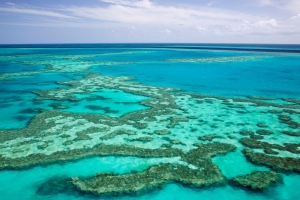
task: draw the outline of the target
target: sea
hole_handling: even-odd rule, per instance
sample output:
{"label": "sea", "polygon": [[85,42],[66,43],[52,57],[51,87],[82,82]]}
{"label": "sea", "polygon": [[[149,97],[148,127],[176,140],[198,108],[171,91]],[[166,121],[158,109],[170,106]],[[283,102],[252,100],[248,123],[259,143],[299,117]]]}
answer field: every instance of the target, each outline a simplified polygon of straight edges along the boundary
{"label": "sea", "polygon": [[[129,200],[133,199],[178,200],[184,199],[263,200],[297,200],[300,196],[300,45],[266,44],[171,44],[142,44],[22,44],[0,45],[0,200],[61,200],[112,199]],[[186,154],[194,149],[213,143],[233,145],[235,149],[228,152],[209,155],[206,162],[213,163],[222,180],[211,183],[194,185],[177,178],[167,179],[150,187],[151,183],[146,181],[145,186],[141,191],[125,190],[132,182],[120,185],[118,190],[114,190],[117,184],[111,181],[110,176],[120,177],[120,181],[126,182],[126,176],[137,175],[136,182],[144,181],[138,175],[156,166],[167,164],[184,166],[190,170],[202,170],[203,166],[188,162],[178,155],[165,156],[164,151],[177,149]],[[236,177],[243,177],[261,171],[266,172],[275,171],[280,178],[262,189],[233,183]],[[77,176],[81,181],[90,180],[100,173],[108,175],[103,184],[81,187],[72,185]],[[279,159],[283,163],[256,161],[245,154],[245,149],[274,160]],[[104,153],[109,145],[127,149],[119,152]],[[135,149],[150,151],[161,150],[159,156],[148,156]],[[265,182],[261,179],[251,180],[256,183]],[[95,151],[97,145],[103,145],[103,152],[99,148]],[[245,138],[251,140],[251,144],[244,142]],[[166,171],[158,171],[165,177]],[[153,177],[153,182],[159,180]],[[200,160],[205,158],[198,155]]]}

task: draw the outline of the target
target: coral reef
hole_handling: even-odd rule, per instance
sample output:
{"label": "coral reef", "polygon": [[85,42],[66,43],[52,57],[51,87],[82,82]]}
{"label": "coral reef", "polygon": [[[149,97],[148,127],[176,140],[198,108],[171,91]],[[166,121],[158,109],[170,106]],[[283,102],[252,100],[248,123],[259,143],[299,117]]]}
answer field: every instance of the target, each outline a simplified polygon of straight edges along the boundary
{"label": "coral reef", "polygon": [[[117,77],[105,76],[95,73],[89,73],[85,78],[57,83],[65,87],[50,90],[32,91],[39,96],[34,101],[39,108],[23,109],[20,113],[20,121],[29,114],[35,115],[26,128],[14,130],[0,130],[0,169],[19,169],[48,164],[76,160],[96,156],[130,156],[146,158],[179,158],[179,162],[158,164],[140,172],[124,174],[100,173],[90,178],[74,177],[53,178],[40,186],[38,193],[45,194],[51,194],[71,190],[90,193],[97,195],[108,194],[125,194],[138,193],[155,189],[165,184],[174,182],[197,187],[207,186],[226,182],[226,178],[222,174],[217,165],[211,162],[211,157],[235,150],[243,152],[247,159],[254,164],[264,165],[277,170],[300,172],[299,154],[300,140],[298,130],[299,126],[298,117],[300,106],[299,101],[291,99],[281,99],[277,102],[273,99],[261,97],[231,98],[207,95],[183,93],[177,89],[143,85],[133,81],[132,77]],[[84,61],[85,55],[70,56],[66,55],[57,57],[62,60],[47,61],[48,55],[38,55],[35,61],[21,61],[27,65],[43,65],[47,67],[39,71],[1,74],[0,79],[5,80],[20,76],[54,72],[87,73],[91,67],[100,65],[133,64],[129,62],[116,62]],[[146,108],[115,117],[106,114],[118,112],[116,108],[92,104],[96,100],[110,101],[114,99],[96,93],[104,89],[108,89],[130,94],[134,97],[142,96],[143,100],[126,102],[116,101],[116,105],[142,104]],[[263,189],[279,180],[279,175],[274,172],[256,172],[251,174],[234,178],[234,183],[253,189]],[[265,58],[254,56],[238,56],[240,57],[204,59],[166,60],[168,62],[235,62]],[[68,112],[63,110],[70,107],[63,105],[64,101],[79,104],[83,97],[88,103],[82,107],[95,111],[105,111],[101,114]],[[44,101],[55,101],[49,105],[56,110],[44,110],[40,104]],[[99,57],[101,54],[92,54],[87,57]]]}
{"label": "coral reef", "polygon": [[262,190],[267,188],[272,184],[276,183],[281,180],[281,178],[279,174],[275,172],[271,171],[257,171],[259,172],[254,172],[250,174],[236,177],[231,180],[234,182],[234,183],[243,187],[247,187],[256,190]]}
{"label": "coral reef", "polygon": [[258,164],[267,166],[274,169],[288,171],[292,171],[300,173],[300,159],[298,158],[292,158],[286,157],[286,158],[267,155],[263,153],[257,153],[249,149],[245,149],[247,150],[243,150],[243,152],[247,159],[255,164]]}
{"label": "coral reef", "polygon": [[225,180],[223,176],[218,172],[212,173],[210,169],[209,171],[203,170],[195,170],[185,166],[172,164],[163,164],[165,165],[154,166],[141,173],[120,175],[109,174],[103,173],[99,173],[91,179],[81,180],[77,178],[73,178],[72,182],[76,187],[80,191],[91,193],[96,195],[111,194],[113,195],[128,194],[145,192],[160,187],[166,183],[177,182],[194,186],[199,187],[204,186],[208,186],[214,184],[221,183]]}
{"label": "coral reef", "polygon": [[37,194],[42,195],[55,195],[61,193],[75,193],[73,192],[77,189],[76,188],[72,183],[72,179],[68,177],[53,177],[40,185],[37,191]]}
{"label": "coral reef", "polygon": [[189,62],[206,63],[210,62],[219,63],[238,62],[242,62],[254,60],[258,60],[266,58],[266,56],[232,56],[228,57],[224,57],[208,58],[201,58],[183,59],[168,59],[164,61],[167,62]]}
{"label": "coral reef", "polygon": [[274,133],[272,131],[260,129],[261,130],[257,130],[256,133],[262,135],[270,135]]}
{"label": "coral reef", "polygon": [[221,138],[221,136],[215,134],[211,134],[209,135],[201,136],[197,139],[201,140],[205,140],[203,141],[208,140],[206,141],[211,141],[216,138]]}
{"label": "coral reef", "polygon": [[299,123],[292,120],[290,116],[284,115],[279,115],[278,118],[281,122],[286,124],[290,126],[291,128],[296,129],[299,127],[300,127],[300,124]]}
{"label": "coral reef", "polygon": [[300,136],[300,132],[295,132],[287,131],[283,131],[282,133],[287,135],[294,136]]}
{"label": "coral reef", "polygon": [[78,190],[98,195],[105,194],[125,194],[138,193],[151,190],[171,182],[178,182],[187,185],[196,186],[194,187],[208,186],[214,184],[219,184],[225,181],[224,177],[216,166],[210,161],[210,157],[220,154],[226,153],[235,149],[233,145],[214,143],[203,145],[198,145],[198,148],[185,154],[181,153],[182,160],[190,164],[186,166],[175,164],[163,164],[151,167],[148,169],[140,173],[119,175],[108,173],[99,173],[93,177],[82,180],[76,177],[71,180]]}
{"label": "coral reef", "polygon": [[275,144],[271,144],[266,142],[259,141],[252,138],[242,138],[240,141],[242,144],[248,147],[253,148],[261,148],[270,150],[271,149],[283,150],[288,151],[295,154],[300,154],[300,150],[298,150],[298,147],[300,147],[300,144],[292,144],[286,143],[282,145]]}

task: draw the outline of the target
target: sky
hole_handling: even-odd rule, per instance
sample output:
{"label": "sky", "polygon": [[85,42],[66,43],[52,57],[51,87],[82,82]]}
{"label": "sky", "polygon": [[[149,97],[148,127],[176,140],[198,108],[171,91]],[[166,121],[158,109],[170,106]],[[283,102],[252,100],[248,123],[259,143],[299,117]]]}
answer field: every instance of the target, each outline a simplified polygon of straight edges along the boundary
{"label": "sky", "polygon": [[49,0],[45,1],[41,0],[0,0],[0,44],[71,43],[275,43],[300,44],[300,0]]}

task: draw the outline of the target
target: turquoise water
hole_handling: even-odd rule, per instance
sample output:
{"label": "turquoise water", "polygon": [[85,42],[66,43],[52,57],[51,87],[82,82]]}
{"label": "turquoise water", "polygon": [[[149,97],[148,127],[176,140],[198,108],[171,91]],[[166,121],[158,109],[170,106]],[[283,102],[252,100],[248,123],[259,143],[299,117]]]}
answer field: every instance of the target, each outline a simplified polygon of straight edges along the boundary
{"label": "turquoise water", "polygon": [[69,163],[51,165],[43,167],[36,167],[28,170],[16,171],[4,171],[0,172],[0,192],[3,199],[20,199],[20,194],[22,199],[91,199],[87,197],[83,197],[73,196],[69,194],[58,194],[54,196],[48,194],[42,195],[35,194],[39,186],[46,180],[57,177],[72,177],[77,176],[88,177],[100,172],[112,172],[122,174],[131,172],[132,170],[141,171],[152,165],[167,162],[162,159],[145,159],[130,157],[119,158],[117,157],[94,157],[96,158],[91,158]]}
{"label": "turquoise water", "polygon": [[64,106],[69,107],[61,110],[73,113],[84,113],[101,114],[105,114],[109,116],[115,117],[119,117],[126,114],[134,111],[139,110],[147,109],[147,107],[136,103],[149,99],[146,97],[140,96],[129,94],[131,93],[126,93],[122,91],[107,89],[103,89],[99,92],[95,92],[88,94],[80,94],[74,96],[81,100],[77,102],[57,102]]}
{"label": "turquoise water", "polygon": [[[228,96],[258,96],[275,97],[300,98],[300,89],[299,91],[300,80],[299,65],[300,61],[300,57],[288,57],[290,56],[276,57],[271,56],[264,59],[244,62],[228,63],[167,63],[163,62],[147,63],[142,63],[133,65],[101,67],[94,67],[93,70],[106,75],[116,75],[114,76],[127,75],[133,76],[141,83],[160,86],[177,87],[183,90],[191,92],[213,95]],[[223,54],[219,53],[222,56],[227,56],[227,52]]]}
{"label": "turquoise water", "polygon": [[30,67],[16,63],[12,63],[0,62],[0,73],[17,72],[29,71],[40,70],[44,68],[43,66],[30,66]]}
{"label": "turquoise water", "polygon": [[233,152],[223,156],[219,156],[212,159],[213,163],[215,163],[219,167],[226,178],[230,179],[237,176],[249,174],[255,171],[269,171],[268,168],[260,166],[253,165],[247,162],[245,157],[244,156],[241,152]]}
{"label": "turquoise water", "polygon": [[51,109],[51,106],[45,102],[35,100],[37,95],[31,92],[38,90],[46,90],[59,88],[64,86],[56,84],[57,81],[65,81],[75,79],[81,77],[81,75],[73,74],[70,75],[68,74],[50,73],[48,74],[40,74],[32,76],[22,77],[12,80],[7,80],[1,81],[0,90],[1,99],[0,100],[1,104],[0,108],[0,112],[6,115],[0,115],[0,120],[1,122],[0,129],[12,129],[21,128],[25,127],[32,118],[43,109]]}
{"label": "turquoise water", "polygon": [[[138,93],[134,94],[121,90],[125,88],[112,89],[99,86],[96,91],[76,91],[70,96],[78,100],[62,99],[40,99],[36,91],[55,91],[63,88],[68,91],[70,84],[59,84],[81,79],[94,72],[110,77],[125,76],[135,77],[127,83],[136,81],[144,85],[178,88],[185,92],[205,94],[230,98],[235,97],[258,96],[276,98],[273,102],[281,102],[280,98],[287,98],[300,99],[300,54],[300,46],[236,45],[158,44],[128,45],[124,44],[108,45],[75,45],[0,46],[0,75],[7,73],[11,74],[13,79],[0,78],[0,130],[17,130],[27,127],[33,118],[46,111],[55,110],[65,113],[98,115],[112,117],[118,119],[129,113],[140,111],[146,111],[150,108],[141,103],[152,98]],[[149,167],[163,163],[175,163],[180,161],[176,158],[153,158],[119,157],[108,156],[106,157],[92,157],[79,160],[40,166],[19,170],[6,170],[0,171],[0,189],[1,199],[97,199],[225,199],[265,200],[270,199],[283,200],[298,199],[300,195],[300,175],[296,173],[281,173],[284,181],[261,192],[256,192],[226,184],[218,186],[198,189],[173,183],[139,196],[96,197],[74,191],[56,193],[42,194],[37,192],[42,184],[49,180],[61,177],[90,177],[100,172],[111,172],[119,174],[143,171]],[[217,165],[224,176],[228,179],[258,171],[270,171],[269,167],[259,166],[248,162],[238,147],[238,151],[232,152],[225,155],[212,158],[212,162]],[[70,59],[75,66],[87,62],[92,62],[91,67],[83,70],[75,71],[64,71],[65,67],[57,64],[56,71],[46,71],[45,63],[49,60],[69,63]],[[193,136],[194,132],[189,130],[179,123],[175,128],[182,127],[186,130],[177,135],[173,132],[169,137],[175,139],[192,140],[186,137]],[[209,109],[218,109],[222,105],[217,103],[210,107],[202,113],[214,113]],[[120,144],[129,137],[121,135],[116,137],[116,145]],[[237,115],[236,110],[227,110],[224,116]],[[156,125],[150,121],[147,131],[155,130]],[[201,116],[206,120],[218,121],[210,116]],[[144,136],[145,132],[138,132],[132,139],[137,139],[139,135]],[[295,114],[291,117],[299,123],[299,114]],[[276,133],[284,129],[274,125]],[[206,126],[202,131],[212,133]],[[253,112],[253,110],[244,108],[244,112]],[[35,61],[25,65],[22,61]],[[34,72],[33,74],[22,74],[22,72]],[[288,141],[293,140],[290,136],[286,136]],[[278,123],[276,117],[271,123]],[[148,147],[145,143],[141,143],[142,147]],[[69,125],[72,130],[77,128]],[[293,155],[299,159],[299,154]],[[265,136],[272,141],[276,140]],[[220,141],[231,142],[225,139]],[[55,133],[60,135],[63,131]],[[160,123],[165,123],[163,118]],[[232,131],[234,135],[237,129]]]}
{"label": "turquoise water", "polygon": [[[54,80],[65,81],[67,80],[79,78],[77,75],[67,76],[59,74],[50,74],[46,75],[40,75],[8,81],[4,81],[0,88],[1,98],[0,102],[1,102],[0,112],[7,114],[0,116],[1,123],[0,129],[12,129],[25,127],[32,118],[43,110],[59,109],[63,111],[75,113],[104,114],[114,117],[118,117],[137,110],[147,109],[147,107],[136,103],[149,99],[142,96],[138,96],[127,93],[121,91],[104,89],[102,91],[91,93],[87,95],[74,95],[79,101],[63,101],[47,100],[41,101],[36,99],[38,96],[30,91],[41,90],[46,90],[64,87],[56,84]],[[22,84],[22,87],[17,87]]]}
{"label": "turquoise water", "polygon": [[66,194],[46,194],[40,195],[36,193],[40,185],[46,180],[59,177],[90,176],[100,171],[102,172],[127,173],[133,170],[141,171],[147,167],[160,162],[164,162],[163,160],[153,159],[149,160],[145,159],[131,157],[127,158],[105,157],[103,158],[93,158],[81,160],[73,163],[57,164],[44,167],[36,167],[28,170],[16,171],[4,171],[0,172],[0,186],[1,198],[15,200],[20,199],[41,199],[46,200],[51,199],[77,199],[81,200],[90,199],[154,199],[170,199],[174,200],[185,199],[211,199],[238,200],[242,199],[249,200],[266,200],[268,199],[283,200],[297,199],[300,194],[299,180],[300,176],[296,174],[287,174],[283,175],[283,184],[270,188],[262,194],[243,190],[239,188],[230,186],[221,186],[202,189],[193,189],[176,184],[172,184],[166,185],[163,189],[157,190],[145,195],[133,197],[128,196],[122,197],[103,197],[99,198],[88,196],[89,195],[82,196]]}

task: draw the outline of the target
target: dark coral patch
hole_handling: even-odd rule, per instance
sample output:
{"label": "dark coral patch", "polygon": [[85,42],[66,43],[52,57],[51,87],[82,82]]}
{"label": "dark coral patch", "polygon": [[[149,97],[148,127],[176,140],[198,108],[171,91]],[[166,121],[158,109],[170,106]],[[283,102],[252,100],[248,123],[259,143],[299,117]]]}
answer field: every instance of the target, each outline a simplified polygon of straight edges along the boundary
{"label": "dark coral patch", "polygon": [[263,123],[258,123],[257,126],[261,128],[265,128],[269,126]]}
{"label": "dark coral patch", "polygon": [[241,133],[239,134],[244,135],[250,135],[248,136],[255,134],[251,131],[245,130],[243,130],[239,132]]}
{"label": "dark coral patch", "polygon": [[201,136],[197,139],[201,140],[206,141],[204,140],[211,141],[216,138],[221,138],[221,136],[215,134],[211,134],[209,135]]}
{"label": "dark coral patch", "polygon": [[72,179],[68,177],[54,177],[52,178],[51,178],[39,186],[36,192],[37,194],[42,195],[55,195],[61,193],[66,193],[70,192],[70,193],[74,194],[75,188],[75,186],[71,183]]}
{"label": "dark coral patch", "polygon": [[270,135],[274,133],[272,131],[260,129],[261,130],[257,130],[256,133],[262,135]]}
{"label": "dark coral patch", "polygon": [[300,136],[300,132],[295,132],[287,131],[283,131],[282,133],[287,135],[294,136]]}
{"label": "dark coral patch", "polygon": [[265,148],[264,151],[264,153],[269,154],[278,155],[279,153],[278,152],[273,150],[274,149],[269,148]]}
{"label": "dark coral patch", "polygon": [[298,147],[300,147],[300,144],[293,144],[285,143],[284,146],[276,144],[271,144],[266,142],[258,141],[254,139],[250,138],[242,138],[240,141],[243,145],[248,147],[251,148],[257,148],[268,149],[267,151],[271,152],[270,151],[270,149],[275,149],[279,150],[288,151],[295,154],[299,154],[300,152],[300,150],[298,150]]}
{"label": "dark coral patch", "polygon": [[28,116],[18,115],[17,116],[13,116],[13,118],[19,121],[26,121],[30,119]]}
{"label": "dark coral patch", "polygon": [[85,107],[85,108],[95,111],[104,111],[106,113],[118,113],[118,111],[114,110],[112,110],[108,107],[97,106],[93,105],[88,105],[86,106]]}
{"label": "dark coral patch", "polygon": [[300,159],[293,158],[287,157],[289,158],[285,158],[267,155],[262,153],[257,153],[249,149],[246,149],[242,151],[248,160],[255,164],[265,165],[266,166],[279,170],[292,171],[300,173]]}
{"label": "dark coral patch", "polygon": [[170,134],[170,131],[166,129],[164,130],[157,130],[156,129],[155,134],[162,135],[166,135]]}
{"label": "dark coral patch", "polygon": [[270,172],[264,171],[257,171],[259,172],[254,172],[250,174],[236,177],[231,180],[234,182],[234,183],[243,187],[245,187],[256,190],[262,190],[267,188],[272,184],[276,183],[281,180],[282,180],[279,174],[275,172],[271,171]]}
{"label": "dark coral patch", "polygon": [[21,114],[36,114],[41,112],[44,110],[41,108],[27,108],[29,109],[25,109],[19,112]]}
{"label": "dark coral patch", "polygon": [[153,138],[152,137],[144,136],[146,137],[141,137],[134,139],[130,140],[133,141],[145,142],[149,142],[153,140]]}
{"label": "dark coral patch", "polygon": [[179,122],[185,122],[189,121],[189,119],[185,117],[177,116],[175,117],[171,117],[170,119],[170,123],[166,126],[169,128],[174,128],[177,124],[178,126]]}
{"label": "dark coral patch", "polygon": [[173,182],[179,182],[183,184],[187,184],[198,187],[211,185],[223,182],[225,180],[223,176],[216,171],[212,175],[210,170],[208,175],[206,175],[206,170],[193,170],[186,166],[179,165],[173,164],[162,164],[164,165],[155,166],[148,169],[140,173],[133,173],[129,174],[119,175],[108,173],[99,173],[92,178],[84,180],[73,178],[72,183],[79,191],[84,192],[91,193],[95,195],[99,195],[108,194],[112,195],[135,194],[140,194],[143,192],[147,192],[156,188],[160,187],[165,184]]}
{"label": "dark coral patch", "polygon": [[300,125],[299,123],[292,120],[290,116],[284,115],[279,115],[278,118],[281,122],[290,126],[291,128],[296,129],[300,126]]}

